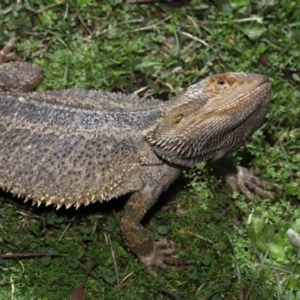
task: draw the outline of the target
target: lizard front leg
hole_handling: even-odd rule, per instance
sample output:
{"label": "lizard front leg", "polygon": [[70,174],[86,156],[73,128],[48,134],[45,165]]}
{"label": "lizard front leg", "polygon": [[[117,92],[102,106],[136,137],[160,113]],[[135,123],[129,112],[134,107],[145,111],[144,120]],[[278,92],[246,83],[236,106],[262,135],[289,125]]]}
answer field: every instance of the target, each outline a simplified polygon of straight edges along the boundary
{"label": "lizard front leg", "polygon": [[154,243],[151,239],[146,229],[140,223],[147,212],[157,200],[160,195],[177,177],[177,171],[175,176],[168,176],[169,183],[167,185],[163,183],[164,179],[163,177],[162,182],[151,180],[139,191],[132,194],[125,206],[123,216],[120,223],[121,230],[123,234],[125,242],[129,249],[131,251],[136,254],[141,261],[146,265],[147,269],[151,275],[155,276],[157,275],[153,268],[154,265],[161,268],[184,269],[186,264],[186,263],[179,259],[174,258],[170,256],[178,250],[174,249],[162,249],[159,247],[163,246],[162,242]]}
{"label": "lizard front leg", "polygon": [[245,168],[240,166],[236,166],[231,158],[227,157],[223,157],[212,164],[213,169],[223,176],[225,180],[231,187],[235,191],[241,190],[249,200],[254,201],[254,194],[272,199],[274,199],[273,193],[264,189],[269,186],[272,189],[276,189],[280,188],[279,185],[266,181],[260,179],[252,174],[249,170]]}

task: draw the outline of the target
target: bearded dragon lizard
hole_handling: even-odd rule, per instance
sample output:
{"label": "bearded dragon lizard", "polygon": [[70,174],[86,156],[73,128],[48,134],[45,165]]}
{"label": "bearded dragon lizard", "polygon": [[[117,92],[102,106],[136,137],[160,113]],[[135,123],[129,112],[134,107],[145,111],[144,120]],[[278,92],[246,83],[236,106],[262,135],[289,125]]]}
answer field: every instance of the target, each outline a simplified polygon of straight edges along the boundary
{"label": "bearded dragon lizard", "polygon": [[[204,161],[210,163],[220,171],[234,190],[241,189],[250,198],[254,197],[252,192],[267,197],[272,197],[271,193],[263,189],[267,184],[274,188],[277,185],[265,182],[252,175],[247,169],[235,166],[228,156],[247,142],[256,129],[262,125],[269,105],[271,86],[267,76],[248,73],[227,73],[215,75],[202,80],[190,86],[171,100],[164,102],[156,100],[144,99],[129,95],[91,90],[69,90],[26,93],[42,78],[42,72],[36,67],[22,62],[0,63],[0,86],[2,90],[0,97],[0,188],[38,204],[54,205],[59,209],[62,205],[79,207],[98,201],[107,201],[130,193],[120,225],[126,245],[144,263],[151,274],[157,275],[152,266],[180,268],[181,261],[171,257],[175,249],[162,249],[160,243],[155,243],[151,240],[147,231],[140,223],[146,213],[157,200],[161,193],[167,189],[178,177],[183,169]],[[6,57],[12,45],[2,52],[2,57]],[[26,69],[24,77],[21,71]]]}

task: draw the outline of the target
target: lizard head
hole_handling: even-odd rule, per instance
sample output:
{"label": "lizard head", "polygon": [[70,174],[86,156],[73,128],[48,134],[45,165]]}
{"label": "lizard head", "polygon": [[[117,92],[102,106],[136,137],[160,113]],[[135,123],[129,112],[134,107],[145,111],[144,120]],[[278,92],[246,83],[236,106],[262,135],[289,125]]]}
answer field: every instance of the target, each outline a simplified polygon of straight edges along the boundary
{"label": "lizard head", "polygon": [[266,115],[270,99],[271,86],[267,77],[263,75],[247,73],[225,73],[212,76],[192,85],[175,97],[163,111],[162,117],[156,123],[146,134],[146,138],[158,156],[168,161],[179,165],[190,166],[200,161],[213,161],[236,150],[247,142],[255,130],[261,126]]}

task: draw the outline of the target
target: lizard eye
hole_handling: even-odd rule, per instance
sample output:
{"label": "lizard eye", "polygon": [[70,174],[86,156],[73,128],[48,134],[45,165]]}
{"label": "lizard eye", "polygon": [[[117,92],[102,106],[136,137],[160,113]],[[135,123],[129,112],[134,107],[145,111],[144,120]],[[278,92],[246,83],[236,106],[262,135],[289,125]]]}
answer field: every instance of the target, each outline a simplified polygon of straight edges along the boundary
{"label": "lizard eye", "polygon": [[223,93],[227,90],[230,85],[230,83],[228,82],[226,77],[220,76],[218,75],[215,79],[213,83],[213,87],[214,92],[219,93]]}
{"label": "lizard eye", "polygon": [[220,78],[217,82],[218,85],[223,86],[225,85],[225,80],[221,79]]}

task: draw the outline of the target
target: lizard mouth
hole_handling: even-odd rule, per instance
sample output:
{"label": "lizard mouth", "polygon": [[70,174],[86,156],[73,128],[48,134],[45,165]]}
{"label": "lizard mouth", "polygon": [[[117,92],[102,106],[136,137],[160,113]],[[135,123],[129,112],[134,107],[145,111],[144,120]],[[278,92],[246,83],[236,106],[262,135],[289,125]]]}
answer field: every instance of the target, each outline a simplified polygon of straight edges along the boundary
{"label": "lizard mouth", "polygon": [[268,77],[266,76],[262,76],[262,84],[268,83],[269,84],[270,83]]}

